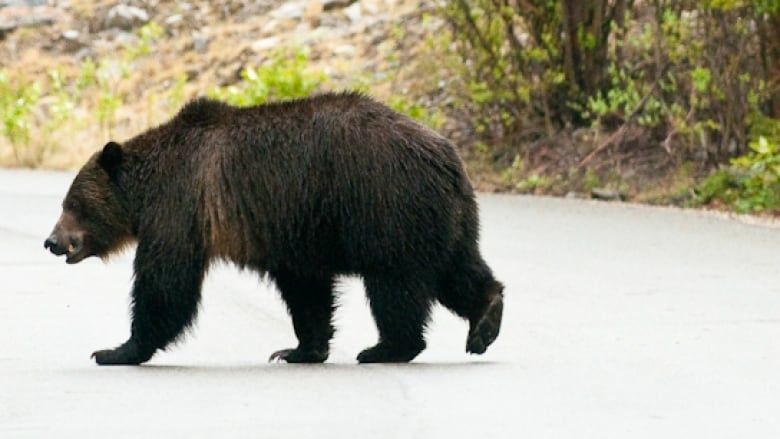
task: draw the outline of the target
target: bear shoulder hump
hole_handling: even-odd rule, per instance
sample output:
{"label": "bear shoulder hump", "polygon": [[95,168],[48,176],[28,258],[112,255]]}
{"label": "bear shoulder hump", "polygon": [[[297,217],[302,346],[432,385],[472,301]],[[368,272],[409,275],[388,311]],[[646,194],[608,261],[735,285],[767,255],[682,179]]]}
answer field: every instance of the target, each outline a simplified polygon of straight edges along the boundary
{"label": "bear shoulder hump", "polygon": [[224,103],[208,98],[198,98],[187,103],[179,112],[178,117],[180,120],[188,125],[209,125],[217,123],[225,118],[231,107]]}

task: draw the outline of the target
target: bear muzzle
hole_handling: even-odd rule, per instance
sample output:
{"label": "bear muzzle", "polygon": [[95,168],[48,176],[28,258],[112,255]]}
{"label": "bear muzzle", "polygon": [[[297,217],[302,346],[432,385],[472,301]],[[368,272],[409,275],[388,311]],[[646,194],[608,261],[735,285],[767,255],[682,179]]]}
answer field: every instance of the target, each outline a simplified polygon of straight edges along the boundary
{"label": "bear muzzle", "polygon": [[52,253],[57,256],[66,255],[66,263],[70,264],[74,264],[81,261],[89,255],[83,244],[83,240],[75,236],[59,237],[56,232],[50,235],[44,242],[44,248],[48,249]]}

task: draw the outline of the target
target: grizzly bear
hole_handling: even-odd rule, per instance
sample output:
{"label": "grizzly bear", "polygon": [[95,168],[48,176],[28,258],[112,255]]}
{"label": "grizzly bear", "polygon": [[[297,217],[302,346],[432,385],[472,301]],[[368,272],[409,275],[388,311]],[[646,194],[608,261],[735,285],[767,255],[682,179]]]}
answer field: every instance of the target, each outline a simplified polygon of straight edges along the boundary
{"label": "grizzly bear", "polygon": [[44,247],[72,264],[94,255],[103,258],[136,242],[132,296],[132,322],[129,340],[115,348],[92,353],[98,364],[141,364],[178,338],[192,325],[200,302],[202,282],[211,262],[223,260],[264,275],[276,284],[291,316],[298,347],[275,351],[269,360],[310,363],[326,361],[333,332],[334,280],[337,275],[361,276],[379,335],[377,344],[359,353],[359,363],[409,362],[425,348],[424,332],[433,302],[437,301],[470,323],[466,352],[482,354],[499,334],[503,307],[503,285],[495,279],[478,251],[478,218],[475,194],[453,145],[437,133],[363,95],[343,92],[240,109],[202,97],[189,103],[168,122],[121,143],[109,142],[89,159],[76,176],[63,201],[63,211]]}

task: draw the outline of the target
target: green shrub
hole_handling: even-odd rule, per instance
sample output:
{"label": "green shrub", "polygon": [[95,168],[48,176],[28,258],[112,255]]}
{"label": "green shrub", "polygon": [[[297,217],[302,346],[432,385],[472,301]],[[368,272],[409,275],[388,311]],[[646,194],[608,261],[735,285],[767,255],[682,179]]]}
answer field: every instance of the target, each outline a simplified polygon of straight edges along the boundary
{"label": "green shrub", "polygon": [[767,211],[780,211],[780,143],[771,141],[761,135],[757,140],[750,142],[749,146],[751,151],[746,155],[733,159],[729,168],[720,170],[705,180],[697,190],[697,202],[701,204],[708,204],[719,201],[743,213]]}
{"label": "green shrub", "polygon": [[165,34],[165,30],[158,24],[152,21],[141,27],[136,33],[138,40],[135,44],[127,46],[123,55],[126,61],[130,62],[147,55],[150,54],[154,43],[158,40]]}
{"label": "green shrub", "polygon": [[0,71],[0,113],[2,120],[2,135],[6,137],[10,144],[17,162],[21,161],[22,151],[27,145],[30,140],[30,129],[33,123],[33,111],[36,106],[41,95],[41,90],[38,82],[28,83],[19,83],[11,79],[6,71]]}
{"label": "green shrub", "polygon": [[[452,30],[453,40],[463,63],[458,74],[464,78],[463,107],[473,115],[478,140],[521,153],[524,146],[565,129],[596,126],[608,131],[630,124],[648,143],[660,145],[674,163],[694,162],[702,167],[724,162],[748,151],[751,113],[780,114],[780,100],[776,95],[780,61],[779,0],[660,0],[651,2],[584,0],[536,0],[528,2],[504,2],[497,0],[451,0],[442,11]],[[653,149],[645,148],[635,154],[645,154]],[[621,147],[620,137],[612,144]],[[775,110],[768,111],[773,101]]]}
{"label": "green shrub", "polygon": [[126,62],[113,60],[107,60],[105,59],[100,62],[99,66],[95,72],[95,78],[97,82],[98,90],[96,110],[99,124],[107,139],[112,137],[116,114],[125,99],[118,91],[118,87],[122,79],[127,79],[129,75],[129,68]]}
{"label": "green shrub", "polygon": [[264,64],[255,68],[246,68],[241,72],[242,82],[237,85],[214,88],[209,95],[232,105],[245,106],[259,105],[270,100],[287,100],[309,96],[326,78],[325,73],[313,73],[308,70],[308,58],[305,52],[301,49],[294,50],[291,55],[289,49],[281,49],[271,53],[269,60]]}
{"label": "green shrub", "polygon": [[413,119],[426,125],[435,130],[440,129],[444,121],[444,117],[441,111],[437,110],[430,111],[424,106],[411,101],[403,96],[399,95],[393,95],[387,100],[387,105],[397,111],[407,115]]}

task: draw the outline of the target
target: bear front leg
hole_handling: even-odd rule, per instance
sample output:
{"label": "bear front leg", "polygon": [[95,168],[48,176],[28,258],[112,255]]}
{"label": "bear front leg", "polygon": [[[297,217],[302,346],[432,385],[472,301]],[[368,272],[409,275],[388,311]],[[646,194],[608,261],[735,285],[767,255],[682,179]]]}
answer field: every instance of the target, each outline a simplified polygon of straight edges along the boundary
{"label": "bear front leg", "polygon": [[196,316],[205,269],[205,259],[192,254],[177,259],[174,252],[166,252],[159,249],[153,250],[139,242],[134,265],[135,271],[135,279],[132,292],[132,315],[131,336],[125,343],[113,349],[95,351],[92,356],[99,365],[136,365],[148,361],[158,349],[162,349],[175,340],[192,324]]}
{"label": "bear front leg", "polygon": [[115,349],[100,350],[92,353],[91,358],[94,358],[97,364],[102,365],[137,365],[148,361],[154,353],[154,350],[149,349],[145,349],[138,345],[136,341],[131,339]]}
{"label": "bear front leg", "polygon": [[290,363],[320,363],[325,361],[329,354],[329,343],[334,331],[331,321],[333,312],[333,278],[319,279],[306,277],[287,272],[278,271],[270,274],[274,279],[291,316],[295,333],[299,343],[297,347],[276,351],[270,356],[269,361],[284,361]]}

